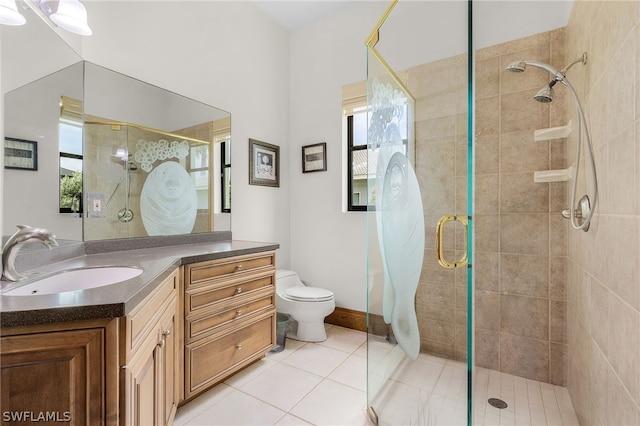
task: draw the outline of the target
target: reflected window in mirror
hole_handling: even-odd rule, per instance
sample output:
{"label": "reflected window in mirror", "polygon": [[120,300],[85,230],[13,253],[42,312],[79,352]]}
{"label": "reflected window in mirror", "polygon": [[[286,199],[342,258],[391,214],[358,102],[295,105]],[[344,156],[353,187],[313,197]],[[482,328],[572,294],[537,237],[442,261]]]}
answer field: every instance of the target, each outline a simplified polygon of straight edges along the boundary
{"label": "reflected window in mirror", "polygon": [[59,125],[59,177],[60,181],[59,206],[60,213],[82,214],[83,166],[83,159],[82,142],[83,144],[82,105],[80,101],[62,96],[60,103],[61,111]]}
{"label": "reflected window in mirror", "polygon": [[227,213],[231,213],[231,152],[229,144],[229,141],[225,141],[220,144],[221,156],[220,154],[221,162],[221,194],[222,212]]}
{"label": "reflected window in mirror", "polygon": [[210,152],[208,143],[201,143],[190,142],[190,148],[189,173],[191,176],[195,186],[197,195],[197,205],[199,210],[209,210],[209,164]]}

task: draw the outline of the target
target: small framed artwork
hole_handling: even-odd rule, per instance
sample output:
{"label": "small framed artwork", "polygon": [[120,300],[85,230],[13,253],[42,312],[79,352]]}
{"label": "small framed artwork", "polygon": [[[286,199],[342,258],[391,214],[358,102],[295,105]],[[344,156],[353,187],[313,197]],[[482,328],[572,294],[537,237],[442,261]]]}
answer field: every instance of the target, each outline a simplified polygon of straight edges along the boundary
{"label": "small framed artwork", "polygon": [[302,148],[302,163],[303,173],[322,171],[327,171],[326,148],[326,142],[304,146]]}
{"label": "small framed artwork", "polygon": [[7,169],[17,169],[37,171],[37,142],[13,138],[5,137],[4,156],[4,167]]}
{"label": "small framed artwork", "polygon": [[249,139],[249,184],[254,185],[279,187],[279,146],[252,139]]}

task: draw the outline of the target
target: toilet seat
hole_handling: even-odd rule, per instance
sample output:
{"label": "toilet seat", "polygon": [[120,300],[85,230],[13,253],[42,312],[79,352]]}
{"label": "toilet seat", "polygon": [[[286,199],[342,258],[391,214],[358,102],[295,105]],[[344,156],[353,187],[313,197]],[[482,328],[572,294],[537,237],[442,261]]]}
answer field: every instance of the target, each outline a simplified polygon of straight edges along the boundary
{"label": "toilet seat", "polygon": [[331,291],[321,288],[301,286],[296,286],[290,288],[285,291],[285,296],[290,299],[295,301],[306,302],[320,302],[332,300],[335,297]]}

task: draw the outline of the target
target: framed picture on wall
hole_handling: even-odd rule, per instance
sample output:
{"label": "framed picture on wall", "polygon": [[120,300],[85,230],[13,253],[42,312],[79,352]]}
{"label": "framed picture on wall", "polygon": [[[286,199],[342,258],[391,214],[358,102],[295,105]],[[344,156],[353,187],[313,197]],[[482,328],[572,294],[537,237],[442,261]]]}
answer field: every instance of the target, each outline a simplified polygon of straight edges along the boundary
{"label": "framed picture on wall", "polygon": [[4,165],[6,169],[17,169],[37,171],[37,142],[20,139],[5,137],[4,144]]}
{"label": "framed picture on wall", "polygon": [[322,171],[327,171],[326,148],[326,142],[304,146],[302,148],[302,165],[303,173]]}
{"label": "framed picture on wall", "polygon": [[249,139],[249,184],[254,185],[279,187],[279,146],[252,139]]}

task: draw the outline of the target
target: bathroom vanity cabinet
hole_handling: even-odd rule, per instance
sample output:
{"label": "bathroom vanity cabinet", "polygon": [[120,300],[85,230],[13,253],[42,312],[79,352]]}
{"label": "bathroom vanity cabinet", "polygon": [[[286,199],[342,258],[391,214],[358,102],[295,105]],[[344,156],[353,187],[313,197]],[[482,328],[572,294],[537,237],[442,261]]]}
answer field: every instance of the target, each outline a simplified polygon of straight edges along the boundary
{"label": "bathroom vanity cabinet", "polygon": [[[81,425],[172,425],[177,407],[265,355],[274,346],[276,335],[275,282],[275,244],[247,242],[229,242],[199,246],[175,246],[138,253],[132,258],[129,252],[115,252],[85,260],[72,259],[74,267],[94,267],[96,262],[141,267],[145,272],[112,292],[109,287],[73,294],[78,306],[69,306],[69,300],[53,295],[2,298],[0,337],[0,424],[9,424],[59,421]],[[35,309],[27,304],[34,304],[51,304],[47,309]]]}
{"label": "bathroom vanity cabinet", "polygon": [[184,301],[185,315],[184,338],[184,399],[189,400],[254,361],[264,356],[274,346],[276,325],[275,295],[275,251],[260,253],[189,264],[185,266],[185,282]]}

